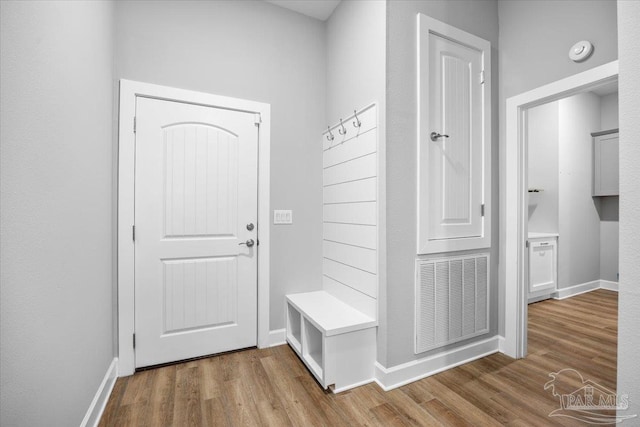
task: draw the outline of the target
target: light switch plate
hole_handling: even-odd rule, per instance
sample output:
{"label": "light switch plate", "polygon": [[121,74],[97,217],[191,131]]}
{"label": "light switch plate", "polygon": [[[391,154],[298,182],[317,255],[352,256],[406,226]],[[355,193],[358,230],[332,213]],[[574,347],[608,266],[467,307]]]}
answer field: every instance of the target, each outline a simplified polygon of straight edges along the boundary
{"label": "light switch plate", "polygon": [[273,221],[274,224],[292,224],[293,220],[292,219],[292,210],[274,210],[274,214]]}

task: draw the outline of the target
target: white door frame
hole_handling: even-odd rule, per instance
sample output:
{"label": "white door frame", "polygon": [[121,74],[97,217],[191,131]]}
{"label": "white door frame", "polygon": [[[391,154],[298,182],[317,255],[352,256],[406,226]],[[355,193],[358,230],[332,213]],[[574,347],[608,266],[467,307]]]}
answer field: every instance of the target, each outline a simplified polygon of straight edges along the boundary
{"label": "white door frame", "polygon": [[118,176],[118,253],[117,257],[118,309],[118,356],[119,360],[118,373],[120,377],[133,374],[135,370],[135,357],[133,345],[133,336],[135,328],[134,303],[134,245],[132,237],[132,226],[134,222],[134,199],[135,144],[134,123],[136,96],[142,96],[152,98],[234,110],[253,113],[261,120],[258,133],[258,222],[259,226],[258,279],[258,309],[257,342],[259,348],[269,347],[269,309],[270,209],[270,105],[263,103],[127,80],[120,80],[119,117]]}
{"label": "white door frame", "polygon": [[526,111],[530,108],[576,94],[616,80],[618,75],[618,61],[614,61],[540,87],[510,98],[506,100],[506,139],[501,148],[505,153],[501,166],[501,186],[504,190],[505,202],[505,210],[500,225],[500,234],[505,236],[505,244],[500,245],[501,287],[504,291],[504,340],[501,347],[502,352],[511,357],[521,358],[526,356],[527,340],[527,296],[524,264],[526,260],[527,220],[526,196],[527,192],[526,123]]}

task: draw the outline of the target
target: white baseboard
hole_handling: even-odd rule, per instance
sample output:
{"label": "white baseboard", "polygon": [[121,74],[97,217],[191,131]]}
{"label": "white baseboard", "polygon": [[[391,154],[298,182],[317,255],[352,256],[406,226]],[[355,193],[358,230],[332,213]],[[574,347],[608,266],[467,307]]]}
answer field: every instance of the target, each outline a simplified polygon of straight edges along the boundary
{"label": "white baseboard", "polygon": [[281,345],[286,344],[286,331],[283,327],[283,329],[275,330],[269,332],[269,347],[272,347]]}
{"label": "white baseboard", "polygon": [[335,388],[331,391],[335,394],[337,394],[351,389],[369,384],[376,381],[375,379],[371,378],[372,379],[365,380],[361,382],[350,384],[347,386],[340,388]]}
{"label": "white baseboard", "polygon": [[499,352],[500,352],[504,354],[505,352],[505,338],[502,336],[498,336],[498,346]]}
{"label": "white baseboard", "polygon": [[611,281],[605,280],[600,280],[600,288],[603,289],[618,292],[619,290],[619,284],[620,283]]}
{"label": "white baseboard", "polygon": [[452,368],[489,355],[500,351],[500,343],[499,336],[495,336],[490,338],[451,350],[447,351],[422,359],[409,362],[389,368],[385,368],[377,362],[375,364],[375,380],[383,390],[388,391],[407,384]]}
{"label": "white baseboard", "polygon": [[545,300],[552,298],[559,299],[557,298],[556,297],[557,292],[553,292],[548,294],[529,298],[527,302],[527,304],[531,304],[537,302]]}
{"label": "white baseboard", "polygon": [[596,280],[584,283],[565,288],[558,289],[553,299],[561,300],[598,289],[602,289],[614,291],[618,292],[618,283],[604,280]]}
{"label": "white baseboard", "polygon": [[98,425],[114,386],[118,376],[118,358],[114,358],[109,367],[102,382],[99,387],[80,425],[80,427],[95,427]]}
{"label": "white baseboard", "polygon": [[594,281],[588,282],[564,288],[558,289],[554,298],[560,300],[572,297],[581,294],[595,290],[600,288],[600,283],[599,279]]}

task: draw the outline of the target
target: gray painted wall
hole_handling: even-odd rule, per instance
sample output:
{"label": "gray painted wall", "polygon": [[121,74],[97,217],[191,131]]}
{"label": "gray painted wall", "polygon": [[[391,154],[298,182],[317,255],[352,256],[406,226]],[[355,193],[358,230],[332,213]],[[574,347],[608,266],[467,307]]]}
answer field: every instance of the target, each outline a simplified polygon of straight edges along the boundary
{"label": "gray painted wall", "polygon": [[378,228],[383,240],[378,242],[379,263],[378,268],[378,354],[384,354],[386,345],[386,258],[384,235],[385,225],[385,176],[386,162],[385,158],[386,114],[386,15],[387,3],[383,1],[342,1],[326,24],[327,38],[326,73],[326,110],[327,126],[337,123],[341,117],[349,115],[353,109],[361,108],[372,102],[378,102],[378,163],[379,209]]}
{"label": "gray painted wall", "polygon": [[386,5],[384,1],[343,1],[338,6],[326,23],[326,113],[327,125],[334,125],[339,119],[352,113],[354,109],[363,107],[372,102],[379,102],[380,120],[384,122],[385,82]]}
{"label": "gray painted wall", "polygon": [[[498,9],[500,28],[500,86],[499,90],[500,144],[500,164],[504,164],[505,125],[505,99],[535,88],[617,59],[617,43],[616,2],[608,0],[574,1],[524,0],[526,1],[498,1]],[[582,63],[573,63],[568,57],[569,48],[578,40],[589,40],[596,46],[592,57]],[[504,268],[500,268],[500,312],[504,312]],[[505,180],[500,180],[500,213],[505,212]],[[505,245],[505,234],[500,232],[500,245]],[[500,318],[500,333],[504,333],[504,319]]]}
{"label": "gray painted wall", "polygon": [[600,219],[598,211],[600,201],[592,196],[593,164],[593,145],[591,133],[600,130],[600,97],[590,92],[576,95],[558,101],[559,109],[559,227],[558,266],[558,288],[564,288],[600,279]]}
{"label": "gray painted wall", "polygon": [[[417,13],[422,13],[490,41],[492,46],[492,111],[498,111],[498,1],[473,0],[457,1],[440,0],[436,1],[390,1],[387,5],[387,128],[386,132],[387,150],[387,242],[386,329],[387,343],[385,348],[379,348],[378,361],[387,367],[426,357],[428,353],[414,355],[414,274],[416,254],[416,134],[417,124],[416,109],[417,105],[416,44]],[[491,279],[490,324],[492,333],[497,332],[497,286],[498,198],[494,196],[492,210],[493,247],[491,251]],[[492,163],[492,192],[497,196],[498,186],[497,113],[492,118]]]}
{"label": "gray painted wall", "polygon": [[559,220],[558,196],[559,191],[559,107],[558,102],[552,102],[528,110],[528,135],[527,139],[528,147],[528,188],[544,189],[541,193],[528,193],[528,232],[544,232],[557,233]]}
{"label": "gray painted wall", "polygon": [[603,197],[600,203],[600,279],[616,282],[618,281],[619,263],[619,206],[618,197]]}
{"label": "gray painted wall", "polygon": [[638,141],[640,137],[640,60],[640,25],[640,2],[630,1],[619,1],[618,8],[620,69],[619,89],[620,93],[620,257],[620,277],[618,347],[618,371],[617,392],[629,395],[630,402],[628,411],[621,411],[621,414],[640,414],[640,370],[637,362],[640,351],[640,335],[637,330],[640,319],[640,265],[638,261],[638,243],[640,239],[640,192],[637,185],[640,180],[640,145]]}
{"label": "gray painted wall", "polygon": [[617,92],[609,94],[600,97],[601,109],[600,113],[601,129],[604,130],[618,128],[619,116],[619,111],[618,107],[619,97]]}
{"label": "gray painted wall", "polygon": [[0,118],[1,160],[0,275],[1,396],[0,426],[76,426],[80,424],[114,356],[112,313],[112,132],[113,10],[111,2],[4,2],[0,3],[1,83]]}
{"label": "gray painted wall", "polygon": [[[611,197],[600,197],[600,204],[600,279],[613,281],[618,282],[619,244],[619,197],[613,196]],[[601,115],[601,129],[604,130],[618,128],[618,92],[600,97]]]}
{"label": "gray painted wall", "polygon": [[213,1],[209,2],[161,1],[129,1],[116,3],[116,77],[270,103],[272,108],[271,159],[271,209],[293,209],[293,225],[271,225],[271,279],[270,330],[284,328],[284,294],[321,289],[322,193],[322,161],[320,137],[325,121],[325,30],[322,22],[262,1]]}

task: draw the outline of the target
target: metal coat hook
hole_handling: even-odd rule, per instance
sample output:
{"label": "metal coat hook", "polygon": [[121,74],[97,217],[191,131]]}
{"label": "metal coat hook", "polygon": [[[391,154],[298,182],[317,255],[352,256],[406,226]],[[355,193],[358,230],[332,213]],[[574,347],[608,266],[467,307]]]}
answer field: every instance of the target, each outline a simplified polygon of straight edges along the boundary
{"label": "metal coat hook", "polygon": [[329,133],[326,137],[328,141],[333,141],[335,138],[331,131],[330,127],[328,125],[328,133]]}
{"label": "metal coat hook", "polygon": [[341,118],[340,121],[340,127],[342,127],[338,130],[340,134],[341,135],[346,135],[347,131],[343,124],[343,120]]}
{"label": "metal coat hook", "polygon": [[351,123],[353,123],[354,127],[360,128],[361,126],[361,122],[358,117],[357,115],[357,111],[355,109],[354,111],[355,121]]}

